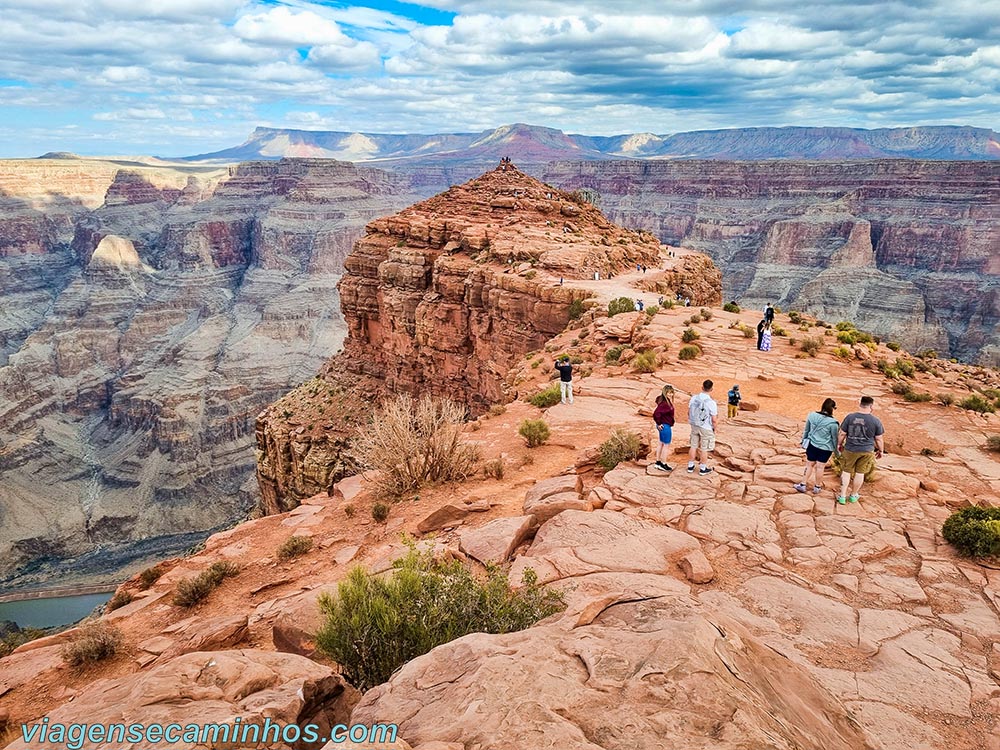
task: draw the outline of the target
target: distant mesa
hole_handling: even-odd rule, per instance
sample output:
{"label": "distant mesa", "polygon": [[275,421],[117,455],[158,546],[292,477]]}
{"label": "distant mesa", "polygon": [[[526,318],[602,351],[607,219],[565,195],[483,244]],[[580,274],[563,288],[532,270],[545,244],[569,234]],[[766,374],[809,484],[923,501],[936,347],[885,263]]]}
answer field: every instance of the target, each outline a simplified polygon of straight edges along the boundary
{"label": "distant mesa", "polygon": [[988,129],[963,126],[928,126],[905,128],[864,129],[836,127],[768,127],[694,131],[669,134],[639,133],[604,136],[569,134],[557,129],[521,123],[516,123],[474,133],[420,134],[397,134],[281,129],[258,127],[243,144],[232,148],[181,158],[190,161],[228,162],[289,157],[328,158],[402,167],[431,163],[448,166],[466,163],[481,164],[507,154],[523,165],[563,160],[592,161],[615,159],[836,160],[875,159],[1000,160],[1000,134]]}
{"label": "distant mesa", "polygon": [[48,152],[36,158],[39,159],[80,159],[81,157],[75,153],[62,151],[57,151],[53,152]]}

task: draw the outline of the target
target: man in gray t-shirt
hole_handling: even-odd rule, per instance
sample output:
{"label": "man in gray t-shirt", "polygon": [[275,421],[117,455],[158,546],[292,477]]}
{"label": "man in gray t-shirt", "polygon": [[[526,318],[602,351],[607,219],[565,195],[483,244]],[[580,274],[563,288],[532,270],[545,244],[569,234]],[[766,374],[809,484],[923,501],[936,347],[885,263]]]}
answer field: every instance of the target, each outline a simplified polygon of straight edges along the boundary
{"label": "man in gray t-shirt", "polygon": [[[876,458],[882,458],[884,446],[884,429],[880,420],[872,414],[873,408],[873,397],[865,396],[860,399],[860,410],[847,415],[841,424],[838,448],[841,466],[841,491],[837,499],[838,504],[859,501],[865,474],[874,468]],[[848,484],[853,480],[851,495],[847,497]]]}

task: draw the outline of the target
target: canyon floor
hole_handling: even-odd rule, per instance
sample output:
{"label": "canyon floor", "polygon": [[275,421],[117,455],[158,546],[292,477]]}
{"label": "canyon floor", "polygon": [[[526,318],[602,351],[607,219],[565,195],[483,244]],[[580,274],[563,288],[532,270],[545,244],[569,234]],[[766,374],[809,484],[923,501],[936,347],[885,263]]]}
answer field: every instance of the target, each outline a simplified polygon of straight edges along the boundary
{"label": "canyon floor", "polygon": [[[505,476],[425,489],[393,505],[386,524],[372,521],[372,497],[363,474],[287,512],[247,522],[210,538],[201,553],[163,563],[165,574],[146,591],[128,581],[134,601],[102,617],[120,627],[126,641],[113,659],[83,670],[63,666],[58,650],[74,631],[31,642],[0,661],[0,704],[15,725],[47,714],[54,721],[201,721],[240,716],[305,721],[321,713],[399,724],[400,742],[382,747],[453,750],[496,748],[859,748],[915,750],[1000,748],[1000,570],[960,558],[941,538],[941,524],[957,506],[999,503],[1000,461],[984,449],[987,435],[1000,432],[1000,418],[933,403],[907,403],[878,370],[833,357],[833,337],[816,358],[805,356],[783,336],[764,354],[733,323],[757,324],[756,313],[714,311],[710,320],[694,324],[704,354],[691,362],[676,359],[692,308],[676,308],[655,314],[629,313],[580,323],[518,366],[519,394],[531,394],[549,382],[553,355],[564,351],[582,357],[574,404],[540,410],[520,400],[466,428],[486,459],[503,458]],[[334,678],[330,663],[312,652],[311,637],[320,622],[315,602],[357,564],[383,571],[405,550],[404,533],[471,563],[509,562],[512,581],[530,566],[544,584],[564,590],[568,609],[525,631],[503,636],[472,634],[417,658],[359,701]],[[830,395],[846,416],[861,394],[873,395],[886,429],[887,452],[857,505],[838,506],[829,468],[820,495],[794,492],[804,467],[799,444],[804,417]],[[673,473],[659,476],[646,460],[623,464],[603,475],[594,467],[595,450],[617,426],[639,431],[653,442],[652,401],[665,381],[678,389]],[[710,377],[723,415],[726,390],[738,382],[751,409],[721,421],[711,476],[686,474],[686,401]],[[194,609],[170,604],[175,584],[219,560],[235,561],[242,570]],[[964,396],[972,368],[942,362],[913,378],[916,390]],[[649,346],[662,354],[656,373],[636,374],[628,361],[605,365],[604,352],[613,345]],[[604,282],[582,282],[604,299],[626,292],[654,303],[658,295],[638,289],[643,274],[629,274]],[[529,450],[516,433],[521,420],[540,415],[553,429],[548,444]],[[275,551],[292,534],[312,537],[313,550],[287,563]],[[777,322],[802,338],[786,314]],[[882,345],[874,356],[897,357]]]}

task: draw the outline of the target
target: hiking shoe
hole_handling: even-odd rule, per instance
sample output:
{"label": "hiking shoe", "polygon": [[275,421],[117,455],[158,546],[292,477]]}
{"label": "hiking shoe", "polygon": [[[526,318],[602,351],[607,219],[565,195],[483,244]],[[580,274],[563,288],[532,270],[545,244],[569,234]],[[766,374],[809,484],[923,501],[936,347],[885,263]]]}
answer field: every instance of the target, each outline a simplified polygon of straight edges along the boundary
{"label": "hiking shoe", "polygon": [[822,489],[819,485],[815,485],[812,490],[814,495],[817,495],[821,493]]}
{"label": "hiking shoe", "polygon": [[673,470],[673,467],[670,466],[664,463],[661,466],[662,469],[669,472]]}
{"label": "hiking shoe", "polygon": [[706,467],[700,469],[699,472],[700,475],[704,476],[712,472],[714,468],[710,467],[706,466]]}
{"label": "hiking shoe", "polygon": [[807,490],[805,484],[800,482],[793,485],[793,488],[797,491],[804,494]]}
{"label": "hiking shoe", "polygon": [[687,468],[687,472],[689,473],[693,473],[695,469],[695,466],[693,465],[689,465]]}
{"label": "hiking shoe", "polygon": [[848,499],[848,502],[852,503],[856,503],[860,500],[860,496],[856,494],[852,494]]}
{"label": "hiking shoe", "polygon": [[846,503],[846,497],[842,495],[838,495],[836,499],[836,502],[841,505],[845,505]]}

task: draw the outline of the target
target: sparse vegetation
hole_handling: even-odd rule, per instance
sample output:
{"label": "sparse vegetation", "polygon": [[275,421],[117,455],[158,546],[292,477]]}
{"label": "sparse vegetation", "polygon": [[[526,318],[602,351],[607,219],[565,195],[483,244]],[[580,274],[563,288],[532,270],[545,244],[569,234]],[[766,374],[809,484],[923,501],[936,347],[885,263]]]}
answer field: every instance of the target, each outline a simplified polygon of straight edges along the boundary
{"label": "sparse vegetation", "polygon": [[936,395],[937,402],[944,406],[950,406],[955,403],[955,398],[953,394],[949,393],[940,393]]}
{"label": "sparse vegetation", "polygon": [[787,336],[787,331],[782,327],[775,322],[772,326],[772,332],[774,336],[783,337]]}
{"label": "sparse vegetation", "polygon": [[483,473],[485,477],[500,480],[504,478],[505,472],[505,463],[503,459],[499,457],[498,458],[485,462],[483,466]]}
{"label": "sparse vegetation", "polygon": [[908,390],[903,396],[904,400],[908,402],[917,402],[919,403],[932,401],[933,395],[928,392],[919,392],[912,390]]}
{"label": "sparse vegetation", "polygon": [[900,344],[894,341],[889,341],[886,345],[891,351],[898,352],[901,348]]}
{"label": "sparse vegetation", "polygon": [[406,556],[395,562],[391,575],[376,575],[357,567],[339,584],[336,597],[324,593],[318,603],[325,621],[316,636],[317,649],[338,663],[345,678],[362,692],[386,681],[402,665],[440,645],[470,633],[506,633],[524,629],[564,608],[562,593],[540,587],[532,570],[525,571],[520,589],[512,589],[504,572],[498,567],[488,567],[485,577],[477,578],[461,562],[451,559],[435,559],[432,554],[411,549]]}
{"label": "sparse vegetation", "polygon": [[110,612],[120,608],[132,602],[134,599],[133,595],[128,590],[118,590],[108,601],[105,606],[105,611]]}
{"label": "sparse vegetation", "polygon": [[895,362],[895,367],[906,377],[912,378],[916,373],[914,365],[910,360],[903,358],[897,358]]}
{"label": "sparse vegetation", "polygon": [[237,576],[240,570],[237,564],[230,562],[216,562],[193,578],[185,578],[178,582],[172,601],[174,605],[184,607],[191,607],[204,599],[227,578]]}
{"label": "sparse vegetation", "polygon": [[958,402],[959,407],[970,411],[974,411],[982,414],[995,412],[995,408],[993,404],[985,398],[980,393],[975,393]]}
{"label": "sparse vegetation", "polygon": [[102,622],[94,622],[81,627],[79,633],[61,647],[60,654],[64,662],[70,666],[78,666],[94,663],[114,656],[121,645],[123,639],[121,631],[117,628]]}
{"label": "sparse vegetation", "polygon": [[854,355],[853,351],[849,348],[845,346],[840,346],[833,350],[833,354],[838,358],[844,360],[852,359]]}
{"label": "sparse vegetation", "polygon": [[628,347],[624,345],[618,345],[608,349],[605,355],[605,362],[608,364],[614,364],[618,362],[622,354]]}
{"label": "sparse vegetation", "polygon": [[620,297],[615,299],[614,299],[608,303],[608,314],[610,318],[617,314],[635,311],[635,303],[631,298],[625,297]]}
{"label": "sparse vegetation", "polygon": [[376,494],[385,497],[398,497],[423,485],[464,479],[475,472],[480,458],[478,447],[462,442],[462,433],[466,411],[464,407],[447,399],[438,401],[425,396],[417,401],[404,393],[384,403],[368,426],[359,433],[356,442],[356,451],[366,466],[379,470],[379,477],[375,482]]}
{"label": "sparse vegetation", "polygon": [[695,341],[701,337],[698,331],[694,329],[689,327],[683,331],[681,338],[684,343],[690,343]]}
{"label": "sparse vegetation", "polygon": [[657,367],[657,353],[653,350],[648,350],[637,355],[632,362],[633,369],[637,372],[644,373],[651,373],[656,371]]}
{"label": "sparse vegetation", "polygon": [[559,383],[556,382],[531,396],[528,400],[532,405],[541,408],[547,408],[553,406],[561,402],[561,391]]}
{"label": "sparse vegetation", "polygon": [[699,312],[701,319],[705,321],[711,321],[713,314],[712,310],[705,308],[700,308]]}
{"label": "sparse vegetation", "polygon": [[811,357],[816,357],[817,355],[822,349],[824,343],[823,338],[819,336],[813,337],[804,337],[800,345],[800,349]]}
{"label": "sparse vegetation", "polygon": [[389,517],[390,507],[388,503],[381,501],[377,501],[372,505],[371,513],[373,520],[379,523],[385,523]]}
{"label": "sparse vegetation", "polygon": [[612,471],[620,462],[635,460],[642,456],[642,439],[637,433],[618,427],[600,447],[600,456],[597,462],[605,471]]}
{"label": "sparse vegetation", "polygon": [[353,518],[355,514],[356,510],[354,504],[346,504],[344,507],[344,512],[347,518]]}
{"label": "sparse vegetation", "polygon": [[680,348],[678,354],[678,358],[682,360],[692,360],[697,358],[701,353],[700,347],[694,344],[689,344]]}
{"label": "sparse vegetation", "polygon": [[993,452],[1000,452],[1000,435],[996,434],[991,435],[987,436],[985,444],[986,450]]}
{"label": "sparse vegetation", "polygon": [[307,553],[313,548],[313,540],[311,537],[294,535],[287,538],[277,549],[276,554],[279,560],[283,561],[287,561]]}
{"label": "sparse vegetation", "polygon": [[724,311],[732,313],[739,313],[742,309],[734,302],[728,302],[724,304],[723,309]]}
{"label": "sparse vegetation", "polygon": [[550,436],[550,429],[545,421],[541,419],[526,419],[521,424],[518,431],[520,436],[524,438],[529,448],[537,447],[545,443]]}
{"label": "sparse vegetation", "polygon": [[569,304],[568,312],[570,320],[576,320],[582,317],[585,310],[585,306],[583,301],[579,299],[575,299]]}
{"label": "sparse vegetation", "polygon": [[148,590],[163,574],[163,569],[159,566],[152,566],[145,569],[139,574],[139,588],[142,590]]}
{"label": "sparse vegetation", "polygon": [[507,409],[507,405],[503,403],[496,403],[491,405],[488,412],[491,417],[496,417],[501,415],[505,413]]}
{"label": "sparse vegetation", "polygon": [[974,557],[992,557],[1000,555],[1000,508],[971,506],[958,510],[947,519],[943,526],[943,537],[963,555]]}
{"label": "sparse vegetation", "polygon": [[684,321],[685,325],[692,325],[701,322],[702,318],[699,314],[694,314]]}
{"label": "sparse vegetation", "polygon": [[8,633],[0,639],[0,658],[6,656],[23,644],[41,637],[47,634],[45,630],[34,628],[26,627],[19,630]]}
{"label": "sparse vegetation", "polygon": [[793,310],[788,313],[789,318],[790,322],[797,325],[802,323],[803,321],[800,313]]}
{"label": "sparse vegetation", "polygon": [[660,307],[656,305],[652,305],[644,309],[645,313],[650,319],[660,312]]}

